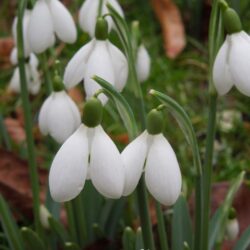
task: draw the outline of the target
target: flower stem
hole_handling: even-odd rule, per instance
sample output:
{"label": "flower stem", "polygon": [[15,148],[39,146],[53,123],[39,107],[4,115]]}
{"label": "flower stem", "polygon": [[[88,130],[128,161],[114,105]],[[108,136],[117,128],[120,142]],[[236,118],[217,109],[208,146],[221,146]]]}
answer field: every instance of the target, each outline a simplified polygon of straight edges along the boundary
{"label": "flower stem", "polygon": [[21,88],[21,95],[24,112],[25,126],[26,135],[27,141],[28,155],[29,171],[32,189],[33,201],[33,210],[35,222],[35,226],[36,230],[39,234],[42,233],[42,229],[40,221],[39,212],[40,207],[39,192],[39,182],[36,163],[35,150],[34,140],[32,132],[32,121],[31,108],[29,100],[29,96],[27,88],[27,84],[25,68],[24,46],[23,37],[23,17],[27,2],[27,0],[20,0],[18,7],[18,18],[17,31],[18,37],[17,41],[18,55],[18,64],[20,76]]}
{"label": "flower stem", "polygon": [[203,217],[204,215],[203,228],[203,245],[202,249],[207,250],[208,248],[209,223],[210,209],[211,184],[212,174],[213,153],[214,149],[214,143],[216,128],[216,116],[217,100],[217,96],[215,95],[210,95],[209,113],[208,126],[207,134],[206,151],[204,169],[204,175],[203,186],[204,198]]}
{"label": "flower stem", "polygon": [[164,250],[169,250],[167,237],[167,233],[166,230],[164,217],[162,211],[161,205],[158,203],[156,203],[156,209],[158,225],[158,230],[160,241],[161,249]]}
{"label": "flower stem", "polygon": [[69,227],[70,234],[73,242],[77,242],[77,236],[76,225],[74,217],[74,213],[72,205],[72,202],[65,202],[64,205],[66,210],[68,223]]}
{"label": "flower stem", "polygon": [[48,62],[46,52],[44,52],[41,57],[41,63],[43,71],[45,81],[46,93],[49,96],[53,90],[53,88],[51,78],[48,67]]}

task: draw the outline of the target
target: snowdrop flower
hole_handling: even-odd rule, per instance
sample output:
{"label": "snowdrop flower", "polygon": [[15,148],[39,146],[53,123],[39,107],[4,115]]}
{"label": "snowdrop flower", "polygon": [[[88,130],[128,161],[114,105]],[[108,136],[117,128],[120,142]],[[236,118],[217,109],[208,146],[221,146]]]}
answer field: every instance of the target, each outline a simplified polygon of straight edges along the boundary
{"label": "snowdrop flower", "polygon": [[226,228],[226,232],[225,237],[227,240],[231,240],[231,241],[236,239],[238,235],[240,230],[239,229],[239,223],[236,217],[236,212],[234,208],[231,208],[231,210],[229,214],[229,217],[227,221]]}
{"label": "snowdrop flower", "polygon": [[122,158],[125,169],[125,183],[123,193],[124,197],[132,193],[136,187],[143,172],[145,172],[145,180],[147,188],[154,198],[164,205],[171,205],[175,203],[181,191],[181,175],[179,165],[175,153],[167,140],[162,134],[163,126],[163,119],[160,111],[153,110],[148,114],[147,123],[147,130],[145,131],[127,146],[122,153]]}
{"label": "snowdrop flower", "polygon": [[242,31],[240,19],[234,10],[228,8],[224,14],[225,24],[229,34],[227,36],[225,41],[219,51],[217,55],[214,63],[213,72],[213,79],[215,87],[219,95],[224,95],[228,93],[230,89],[234,86],[244,95],[250,96],[250,72],[249,68],[250,56],[250,39],[249,35]]}
{"label": "snowdrop flower", "polygon": [[108,198],[116,199],[121,197],[124,184],[124,170],[122,165],[121,156],[117,148],[111,139],[105,132],[100,124],[102,118],[103,108],[101,102],[95,98],[91,98],[85,105],[83,114],[83,122],[75,133],[70,137],[66,141],[59,150],[52,163],[49,175],[49,186],[52,198],[58,202],[64,202],[75,198],[80,193],[84,186],[86,179],[90,179],[97,190],[103,195]]}
{"label": "snowdrop flower", "polygon": [[[120,50],[107,40],[108,32],[107,21],[101,18],[97,21],[96,34],[96,39],[92,39],[89,43],[83,46],[74,56],[70,61],[67,66],[65,70],[64,78],[64,82],[67,88],[71,88],[84,79],[84,86],[87,98],[91,98],[101,87],[91,78],[95,75],[101,77],[112,84],[113,84],[117,91],[122,91],[126,83],[128,75],[128,64],[126,58]],[[108,100],[106,96],[102,94],[98,97],[104,105]]]}
{"label": "snowdrop flower", "polygon": [[139,82],[143,82],[147,80],[150,74],[150,72],[151,60],[147,50],[146,49],[144,45],[140,45],[138,49],[137,55],[136,66],[137,75]]}
{"label": "snowdrop flower", "polygon": [[[35,95],[39,92],[41,86],[41,82],[38,70],[38,61],[37,57],[33,54],[30,54],[29,60],[28,61],[25,65],[25,69],[27,81],[27,87],[30,94]],[[21,91],[20,75],[18,66],[15,69],[8,88],[12,91],[16,93],[20,93]],[[14,51],[11,56],[12,57],[11,61],[14,63],[17,62],[16,53],[14,48]]]}
{"label": "snowdrop flower", "polygon": [[79,126],[81,122],[80,113],[76,105],[73,101],[67,94],[63,89],[59,91],[55,91],[46,99],[41,108],[40,113],[38,118],[39,128],[43,135],[49,135],[59,143],[61,144],[73,134]]}
{"label": "snowdrop flower", "polygon": [[55,39],[55,33],[58,38],[64,42],[69,43],[74,43],[77,37],[77,33],[73,18],[63,4],[58,0],[37,0],[35,6],[31,13],[28,29],[28,37],[31,48],[33,52],[37,53],[41,53],[50,47],[54,45]]}
{"label": "snowdrop flower", "polygon": [[[92,37],[94,37],[95,33],[96,22],[98,15],[100,0],[85,0],[80,10],[79,15],[79,19],[80,27],[81,27],[83,31],[87,32]],[[118,0],[103,0],[101,10],[101,16],[102,16],[108,13],[108,8],[105,6],[109,3],[122,17],[124,17],[124,13],[123,13],[122,9],[117,1]],[[108,25],[109,29],[113,29],[115,26],[111,17],[107,17]]]}
{"label": "snowdrop flower", "polygon": [[[23,32],[24,48],[24,52],[25,58],[28,58],[30,56],[31,52],[30,46],[28,38],[28,27],[30,20],[31,11],[27,9],[24,11],[23,22]],[[12,27],[12,32],[14,40],[15,45],[17,46],[17,25],[18,19],[19,18],[15,17]],[[14,60],[12,62],[12,60],[10,61],[14,64],[17,64],[17,57],[15,54],[17,53],[17,49],[15,48],[12,53],[13,53],[13,56],[10,58]]]}

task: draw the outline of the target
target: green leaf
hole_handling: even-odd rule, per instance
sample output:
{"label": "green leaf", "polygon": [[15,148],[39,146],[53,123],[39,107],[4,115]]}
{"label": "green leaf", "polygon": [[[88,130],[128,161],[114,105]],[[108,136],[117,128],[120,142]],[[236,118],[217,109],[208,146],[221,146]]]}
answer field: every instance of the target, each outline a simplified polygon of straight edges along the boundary
{"label": "green leaf", "polygon": [[135,248],[136,250],[139,249],[144,249],[143,239],[141,227],[140,226],[137,230],[136,235],[136,241]]}
{"label": "green leaf", "polygon": [[175,204],[173,208],[172,229],[172,250],[183,250],[185,249],[184,244],[184,242],[187,242],[189,246],[192,246],[192,225],[187,203],[184,197],[181,195]]}
{"label": "green leaf", "polygon": [[38,235],[38,234],[34,232],[34,231],[29,228],[25,227],[24,226],[21,230],[21,235],[25,244],[26,248],[24,249],[29,250],[46,250],[45,246],[42,240]]}
{"label": "green leaf", "polygon": [[244,232],[240,238],[237,242],[234,248],[232,249],[235,250],[246,250],[250,245],[250,225]]}
{"label": "green leaf", "polygon": [[8,206],[1,194],[0,197],[0,217],[2,226],[5,233],[7,237],[8,241],[9,244],[12,250],[24,250],[23,242],[19,231],[17,226],[12,216]]}
{"label": "green leaf", "polygon": [[117,108],[120,115],[127,130],[130,134],[129,135],[130,139],[134,138],[137,134],[137,127],[135,118],[133,112],[131,108],[124,97],[109,83],[103,79],[97,76],[92,77],[96,82],[102,86],[104,90],[103,92],[109,97],[113,100],[116,105]]}
{"label": "green leaf", "polygon": [[124,231],[122,239],[123,245],[123,250],[136,250],[135,247],[135,234],[131,228],[130,227],[126,227]]}
{"label": "green leaf", "polygon": [[213,249],[214,245],[219,242],[223,242],[224,236],[227,220],[233,200],[243,181],[245,174],[245,172],[241,172],[239,176],[231,183],[230,187],[224,202],[221,206],[217,211],[213,217],[210,226],[209,245],[209,249]]}
{"label": "green leaf", "polygon": [[60,237],[60,240],[64,242],[68,240],[69,238],[68,234],[62,224],[58,221],[52,217],[48,217],[50,218],[48,219],[51,231],[55,233],[58,237],[59,239]]}

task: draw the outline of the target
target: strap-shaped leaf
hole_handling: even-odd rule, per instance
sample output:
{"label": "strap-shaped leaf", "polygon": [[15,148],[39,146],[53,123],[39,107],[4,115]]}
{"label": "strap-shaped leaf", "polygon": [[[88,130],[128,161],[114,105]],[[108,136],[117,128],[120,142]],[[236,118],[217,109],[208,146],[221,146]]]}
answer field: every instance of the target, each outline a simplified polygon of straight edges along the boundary
{"label": "strap-shaped leaf", "polygon": [[230,187],[224,202],[220,208],[217,211],[212,219],[210,226],[209,248],[209,249],[213,249],[214,245],[218,242],[222,242],[224,237],[227,220],[233,200],[243,181],[245,174],[245,172],[241,172],[239,176],[231,183]]}
{"label": "strap-shaped leaf", "polygon": [[62,224],[58,221],[52,217],[48,217],[50,218],[48,219],[51,231],[52,231],[57,235],[60,240],[64,242],[68,240],[69,238],[68,234]]}
{"label": "strap-shaped leaf", "polygon": [[246,250],[250,245],[250,225],[244,232],[238,241],[233,249],[234,250]]}
{"label": "strap-shaped leaf", "polygon": [[123,250],[136,250],[135,247],[135,234],[131,228],[130,227],[126,227],[124,231],[122,239],[123,245]]}
{"label": "strap-shaped leaf", "polygon": [[135,248],[136,250],[139,249],[144,249],[143,239],[142,232],[141,228],[139,227],[137,230],[136,235],[136,239]]}
{"label": "strap-shaped leaf", "polygon": [[40,250],[46,250],[45,246],[42,240],[38,235],[38,234],[29,228],[25,227],[24,226],[21,230],[21,235],[25,244],[26,248],[24,249],[29,250],[35,250],[33,249]]}
{"label": "strap-shaped leaf", "polygon": [[1,224],[6,235],[8,240],[8,242],[12,250],[24,250],[23,242],[19,231],[17,226],[12,216],[8,206],[1,194],[0,196],[0,216]]}
{"label": "strap-shaped leaf", "polygon": [[192,246],[192,225],[187,203],[185,198],[181,195],[174,206],[173,210],[172,229],[172,250],[185,250],[184,243],[187,242],[189,246]]}
{"label": "strap-shaped leaf", "polygon": [[97,76],[92,77],[96,82],[102,86],[104,91],[103,92],[115,102],[116,106],[121,117],[128,132],[131,139],[135,137],[137,134],[137,130],[135,118],[131,108],[124,97],[108,82],[101,78]]}
{"label": "strap-shaped leaf", "polygon": [[79,246],[75,243],[70,242],[66,242],[63,249],[68,250],[81,250]]}

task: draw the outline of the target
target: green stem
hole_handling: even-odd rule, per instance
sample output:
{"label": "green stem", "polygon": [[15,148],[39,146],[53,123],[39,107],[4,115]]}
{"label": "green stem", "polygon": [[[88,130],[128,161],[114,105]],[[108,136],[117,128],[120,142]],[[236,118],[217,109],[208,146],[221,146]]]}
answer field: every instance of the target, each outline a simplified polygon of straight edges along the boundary
{"label": "green stem", "polygon": [[74,217],[74,213],[72,205],[72,201],[70,202],[65,202],[64,205],[66,210],[68,223],[69,229],[70,234],[73,242],[77,242],[77,236],[76,225]]}
{"label": "green stem", "polygon": [[142,176],[137,187],[137,193],[138,207],[140,216],[142,232],[143,236],[144,245],[145,249],[155,250],[153,235],[152,230],[152,226],[151,222],[150,217],[148,206],[148,201],[147,192],[145,186],[144,180],[144,176]]}
{"label": "green stem", "polygon": [[203,215],[204,216],[203,227],[203,236],[202,240],[203,244],[202,250],[208,250],[208,246],[209,226],[210,209],[211,183],[212,175],[213,159],[214,143],[216,128],[216,116],[217,100],[217,96],[215,95],[210,95],[209,112],[208,128],[207,132],[206,151],[204,169],[203,190],[204,194]]}
{"label": "green stem", "polygon": [[84,214],[84,209],[83,205],[82,194],[80,194],[79,196],[72,201],[73,209],[74,210],[75,224],[77,228],[77,230],[78,242],[81,247],[84,247],[85,243],[86,243],[87,237],[86,222]]}
{"label": "green stem", "polygon": [[46,52],[44,52],[41,57],[41,62],[42,68],[44,75],[46,90],[46,94],[49,96],[53,90],[53,88],[51,79],[48,66],[48,62]]}
{"label": "green stem", "polygon": [[167,233],[166,230],[164,217],[162,211],[161,205],[158,203],[156,203],[156,209],[158,225],[158,230],[160,241],[161,249],[164,250],[169,250],[167,237]]}
{"label": "green stem", "polygon": [[96,17],[101,17],[102,15],[102,14],[103,0],[99,0],[98,11],[98,16]]}
{"label": "green stem", "polygon": [[40,203],[39,196],[39,182],[36,163],[35,150],[34,140],[32,132],[32,121],[31,108],[29,100],[29,96],[27,88],[27,84],[25,68],[24,46],[23,39],[23,23],[22,23],[24,12],[27,2],[27,0],[20,0],[18,7],[18,20],[17,29],[18,39],[17,43],[18,53],[18,63],[20,76],[21,88],[21,95],[24,112],[25,124],[25,128],[27,141],[28,155],[29,171],[32,189],[33,201],[33,210],[35,222],[35,226],[36,230],[39,234],[42,233],[42,229],[39,216]]}

